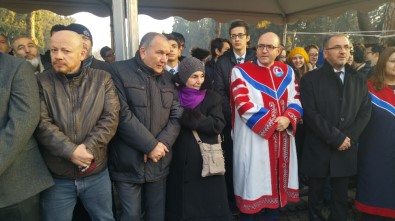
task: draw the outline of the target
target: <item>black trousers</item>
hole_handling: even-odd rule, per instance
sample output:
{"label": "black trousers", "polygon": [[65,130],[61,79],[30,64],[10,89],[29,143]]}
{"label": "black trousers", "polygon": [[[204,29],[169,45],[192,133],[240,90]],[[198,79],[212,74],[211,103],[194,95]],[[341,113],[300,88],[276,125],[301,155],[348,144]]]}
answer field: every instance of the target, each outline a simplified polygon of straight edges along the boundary
{"label": "black trousers", "polygon": [[362,213],[361,220],[362,221],[393,221],[394,219],[395,218],[386,217],[375,215],[368,214],[366,213]]}
{"label": "black trousers", "polygon": [[[329,221],[346,221],[349,207],[347,200],[349,177],[330,177],[331,190],[330,211]],[[322,221],[326,220],[322,213],[322,209],[324,205],[324,186],[325,188],[326,177],[309,177],[309,188],[308,203],[309,221]]]}
{"label": "black trousers", "polygon": [[38,221],[40,220],[39,215],[39,195],[35,195],[35,196],[29,198],[21,202],[4,208],[0,208],[0,220],[3,221]]}

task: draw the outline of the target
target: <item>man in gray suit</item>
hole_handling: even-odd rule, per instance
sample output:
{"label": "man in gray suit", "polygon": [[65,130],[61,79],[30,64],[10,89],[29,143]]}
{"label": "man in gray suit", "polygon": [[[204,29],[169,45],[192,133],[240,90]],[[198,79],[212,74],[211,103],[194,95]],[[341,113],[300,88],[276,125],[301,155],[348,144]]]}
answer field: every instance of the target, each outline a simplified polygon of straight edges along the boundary
{"label": "man in gray suit", "polygon": [[39,221],[39,193],[45,189],[53,185],[53,181],[38,149],[36,141],[33,137],[33,133],[38,123],[40,111],[38,88],[32,67],[29,63],[21,59],[16,58],[0,52],[0,162],[0,221]]}

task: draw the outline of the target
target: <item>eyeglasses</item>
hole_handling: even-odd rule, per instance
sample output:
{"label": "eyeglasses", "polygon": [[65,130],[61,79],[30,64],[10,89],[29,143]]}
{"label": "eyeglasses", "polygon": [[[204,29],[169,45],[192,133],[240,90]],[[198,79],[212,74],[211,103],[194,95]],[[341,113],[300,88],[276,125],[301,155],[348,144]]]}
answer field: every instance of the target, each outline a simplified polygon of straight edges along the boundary
{"label": "eyeglasses", "polygon": [[272,45],[258,44],[257,47],[257,49],[262,51],[266,48],[267,51],[272,51],[276,48],[280,48]]}
{"label": "eyeglasses", "polygon": [[313,53],[309,53],[311,54],[307,54],[311,57],[318,57],[318,53],[313,54],[315,53]]}
{"label": "eyeglasses", "polygon": [[343,49],[347,51],[348,51],[352,49],[352,47],[348,45],[340,46],[342,45],[336,45],[336,46],[329,48],[324,49],[327,50],[333,50],[342,51]]}
{"label": "eyeglasses", "polygon": [[243,37],[247,35],[243,33],[238,33],[240,34],[233,34],[230,36],[232,40],[233,39],[237,39],[237,38],[241,39],[245,38]]}
{"label": "eyeglasses", "polygon": [[372,51],[368,51],[367,53],[366,51],[366,54],[370,54],[371,53],[372,55],[373,52]]}

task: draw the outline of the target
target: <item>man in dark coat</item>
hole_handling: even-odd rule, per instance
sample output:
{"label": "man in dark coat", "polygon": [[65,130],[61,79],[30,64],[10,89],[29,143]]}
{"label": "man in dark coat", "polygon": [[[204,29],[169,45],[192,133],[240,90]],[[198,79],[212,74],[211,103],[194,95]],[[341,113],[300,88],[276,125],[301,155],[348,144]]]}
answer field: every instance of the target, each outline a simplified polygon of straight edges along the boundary
{"label": "man in dark coat", "polygon": [[247,48],[249,40],[250,42],[249,28],[247,23],[241,20],[237,20],[232,23],[229,28],[230,41],[232,45],[232,49],[227,51],[221,56],[220,56],[215,65],[215,71],[214,82],[215,90],[222,96],[222,110],[227,124],[223,130],[224,139],[223,146],[226,171],[225,175],[228,192],[228,198],[231,209],[233,212],[237,211],[234,195],[233,186],[233,142],[231,136],[231,117],[230,94],[230,74],[233,67],[237,64],[252,61],[256,58],[254,50]]}
{"label": "man in dark coat", "polygon": [[39,221],[39,193],[49,187],[53,185],[53,180],[42,158],[38,148],[37,143],[33,136],[33,133],[39,121],[40,113],[39,93],[32,66],[27,62],[0,52],[0,162],[0,220],[5,221]]}
{"label": "man in dark coat", "polygon": [[302,172],[310,177],[309,190],[309,220],[324,220],[321,212],[323,200],[323,190],[326,177],[330,177],[332,189],[329,220],[347,220],[347,193],[349,177],[355,175],[357,170],[357,144],[359,136],[369,120],[371,111],[371,104],[364,78],[361,76],[346,63],[350,54],[351,47],[348,38],[343,35],[331,35],[324,40],[324,49],[323,54],[326,61],[322,67],[306,74],[301,79],[300,89],[302,105],[304,110],[304,122],[306,126],[306,135],[304,145],[302,165]]}
{"label": "man in dark coat", "polygon": [[128,220],[139,221],[143,213],[145,221],[164,221],[166,180],[169,170],[172,152],[171,148],[179,133],[180,127],[178,120],[182,113],[175,87],[172,81],[172,75],[164,70],[170,50],[170,46],[165,36],[158,33],[150,32],[143,37],[135,57],[129,60],[111,63],[112,76],[118,91],[121,105],[119,125],[116,135],[112,142],[109,152],[109,161],[110,175],[113,180],[118,191],[122,209],[120,221]]}

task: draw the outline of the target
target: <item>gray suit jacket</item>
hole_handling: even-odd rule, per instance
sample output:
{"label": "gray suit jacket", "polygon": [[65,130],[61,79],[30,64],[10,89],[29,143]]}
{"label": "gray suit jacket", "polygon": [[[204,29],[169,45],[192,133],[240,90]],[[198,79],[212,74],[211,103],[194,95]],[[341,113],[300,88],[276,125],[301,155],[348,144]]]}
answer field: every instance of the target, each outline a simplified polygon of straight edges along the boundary
{"label": "gray suit jacket", "polygon": [[31,66],[25,61],[13,57],[0,52],[0,208],[2,208],[18,203],[32,196],[53,185],[53,180],[42,158],[38,148],[37,143],[33,137],[33,133],[38,123],[40,114],[39,97],[37,82]]}

